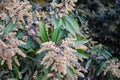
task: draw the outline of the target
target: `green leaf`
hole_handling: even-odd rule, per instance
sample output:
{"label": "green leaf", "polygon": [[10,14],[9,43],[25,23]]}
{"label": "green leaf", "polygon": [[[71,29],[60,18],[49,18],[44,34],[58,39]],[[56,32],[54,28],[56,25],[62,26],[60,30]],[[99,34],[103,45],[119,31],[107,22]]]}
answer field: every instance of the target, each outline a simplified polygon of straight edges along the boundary
{"label": "green leaf", "polygon": [[64,37],[64,32],[61,28],[63,21],[62,23],[62,19],[60,19],[58,23],[58,28],[57,26],[53,32],[52,36],[52,40],[56,43]]}
{"label": "green leaf", "polygon": [[85,68],[86,69],[88,69],[92,62],[92,60],[88,60],[86,65]]}
{"label": "green leaf", "polygon": [[61,18],[58,23],[58,27],[61,27],[63,23],[63,20]]}
{"label": "green leaf", "polygon": [[46,75],[43,75],[41,80],[47,80],[47,79]]}
{"label": "green leaf", "polygon": [[73,69],[68,66],[67,67],[67,72],[69,76],[70,76],[72,80],[74,80],[74,73]]}
{"label": "green leaf", "polygon": [[79,39],[78,36],[76,41],[74,42],[83,44],[89,42],[87,40],[83,39],[82,40],[79,36]]}
{"label": "green leaf", "polygon": [[105,49],[103,52],[103,56],[107,59],[108,59],[113,56],[107,51]]}
{"label": "green leaf", "polygon": [[16,35],[16,38],[20,39],[24,38],[22,37],[26,35],[25,34],[23,31],[19,30]]}
{"label": "green leaf", "polygon": [[17,64],[13,64],[14,69],[17,76],[16,75],[17,79],[19,79],[19,70],[17,66],[15,65]]}
{"label": "green leaf", "polygon": [[63,22],[63,27],[69,32],[71,33],[69,34],[73,34],[71,35],[76,36],[76,33],[74,29],[68,21],[63,19],[64,23]]}
{"label": "green leaf", "polygon": [[68,21],[68,24],[69,22],[71,26],[75,31],[75,32],[79,34],[80,33],[79,29],[80,31],[78,23],[75,19],[70,16],[68,16],[64,18]]}
{"label": "green leaf", "polygon": [[58,36],[56,43],[57,42],[59,42],[63,37],[64,39],[65,34],[63,30],[60,30]]}
{"label": "green leaf", "polygon": [[83,58],[88,59],[88,58],[87,54],[83,51],[79,49],[75,49],[78,51],[73,53],[76,57],[77,56]]}
{"label": "green leaf", "polygon": [[45,28],[45,25],[41,20],[40,25],[40,35],[43,42],[45,42],[49,41],[47,32]]}
{"label": "green leaf", "polygon": [[84,25],[85,21],[83,17],[78,16],[78,18],[81,23],[81,25]]}
{"label": "green leaf", "polygon": [[52,36],[52,40],[56,43],[57,39],[59,33],[60,27],[57,27],[53,32]]}
{"label": "green leaf", "polygon": [[55,15],[52,15],[52,21],[55,28],[57,27],[57,21]]}
{"label": "green leaf", "polygon": [[102,68],[104,68],[106,64],[105,60],[104,62],[101,62],[97,71],[97,73],[101,73],[104,69]]}
{"label": "green leaf", "polygon": [[52,40],[56,43],[60,41],[64,36],[65,35],[63,29],[62,31],[60,27],[57,27],[54,31],[52,35]]}
{"label": "green leaf", "polygon": [[15,26],[15,24],[14,24],[10,21],[7,25],[5,29],[3,34],[4,36],[8,34],[8,33],[12,31],[12,30]]}
{"label": "green leaf", "polygon": [[41,80],[41,79],[43,75],[42,73],[38,75],[37,80]]}

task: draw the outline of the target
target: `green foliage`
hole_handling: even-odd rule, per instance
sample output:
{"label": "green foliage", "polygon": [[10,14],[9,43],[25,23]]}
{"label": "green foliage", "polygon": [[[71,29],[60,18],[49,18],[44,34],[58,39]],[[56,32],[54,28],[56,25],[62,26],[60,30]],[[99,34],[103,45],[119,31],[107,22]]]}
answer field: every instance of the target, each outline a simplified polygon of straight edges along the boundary
{"label": "green foliage", "polygon": [[15,26],[15,24],[11,21],[9,21],[8,24],[7,24],[3,34],[5,37],[8,33],[9,35],[9,31],[10,33]]}
{"label": "green foliage", "polygon": [[41,39],[43,42],[47,42],[48,41],[48,37],[47,32],[45,29],[45,24],[42,22],[40,22],[40,33]]}
{"label": "green foliage", "polygon": [[72,69],[72,67],[71,69],[68,65],[67,67],[67,72],[72,80],[73,78],[74,80],[74,73]]}
{"label": "green foliage", "polygon": [[58,27],[54,29],[53,33],[52,34],[52,41],[54,41],[56,43],[60,41],[64,36],[65,38],[65,34],[61,27],[62,27],[62,20],[61,18],[58,22]]}
{"label": "green foliage", "polygon": [[[113,8],[110,7],[110,6],[116,7],[110,4],[112,4],[112,2],[105,3],[104,1],[98,0],[98,2],[95,0],[78,0],[78,4],[79,2],[82,4],[87,7],[85,8],[80,6],[80,5],[76,6],[76,10],[75,11],[70,13],[63,17],[56,17],[56,12],[55,14],[51,14],[52,11],[56,10],[50,5],[39,7],[32,5],[32,14],[39,10],[44,12],[46,12],[45,17],[44,19],[43,15],[39,15],[40,20],[36,19],[33,18],[33,24],[28,23],[26,17],[30,17],[28,15],[23,16],[24,21],[20,24],[14,23],[11,19],[7,24],[6,20],[0,20],[0,40],[8,47],[6,48],[0,45],[0,62],[1,62],[0,69],[0,80],[20,80],[18,79],[25,80],[47,80],[55,78],[59,80],[65,80],[65,77],[69,77],[69,79],[73,80],[77,80],[75,75],[76,75],[74,68],[78,68],[76,67],[72,67],[69,65],[67,65],[66,70],[66,74],[62,77],[52,70],[53,69],[54,61],[49,67],[45,67],[47,66],[41,64],[42,61],[49,51],[52,51],[52,49],[48,49],[41,51],[43,52],[39,52],[44,46],[43,44],[47,42],[51,42],[55,43],[54,46],[57,51],[58,47],[61,51],[64,51],[65,47],[61,46],[62,42],[63,41],[67,39],[73,38],[76,45],[86,45],[81,48],[88,47],[87,49],[77,49],[71,44],[70,43],[67,47],[69,47],[70,47],[76,51],[76,52],[71,53],[76,57],[78,57],[84,61],[82,62],[79,61],[83,61],[81,60],[77,60],[78,64],[74,62],[73,66],[74,65],[78,65],[85,66],[86,72],[81,66],[81,70],[88,73],[85,73],[85,78],[80,78],[80,80],[88,80],[86,79],[94,80],[98,80],[100,76],[102,78],[99,80],[112,80],[116,79],[115,75],[113,75],[111,71],[110,71],[106,73],[108,74],[104,75],[103,74],[105,70],[109,65],[108,66],[108,61],[110,61],[116,57],[120,57],[113,54],[112,54],[114,45],[111,43],[108,45],[104,42],[101,41],[104,41],[106,37],[107,38],[112,40],[119,45],[119,39],[117,39],[119,34],[119,28],[114,30],[118,32],[111,31],[113,30],[105,30],[109,28],[104,25],[110,26],[114,24],[118,27],[119,25],[119,20],[115,17],[118,15],[119,11],[117,7],[118,12]],[[17,55],[12,56],[12,62],[10,66],[14,67],[10,70],[8,69],[8,65],[6,64],[10,63],[6,61],[6,60],[10,58],[5,58],[5,63],[3,65],[2,63],[2,59],[1,55],[8,49],[10,49],[11,55],[13,54],[12,50],[15,51],[15,49],[11,49],[11,43],[10,42],[6,37],[10,38],[12,37],[8,36],[10,33],[14,33],[15,32],[16,34],[13,39],[16,39],[25,43],[26,44],[20,45],[19,45],[12,47],[13,48],[18,48],[27,56],[25,57],[20,56],[16,53]],[[111,8],[110,12],[106,12],[110,10],[107,10],[103,11],[99,4],[106,6],[107,8]],[[53,2],[64,3],[64,0],[60,1],[61,0],[53,0]],[[44,61],[47,62],[50,60],[50,56]],[[18,62],[14,60],[14,58],[18,60],[20,66],[15,62]],[[112,39],[111,38],[111,34],[114,35],[113,33],[115,33],[116,37],[112,36]],[[59,56],[55,56],[58,58],[62,55],[58,52]],[[112,44],[113,48],[107,47]],[[118,53],[119,51],[118,46],[116,49]],[[93,40],[99,41],[97,43],[97,44]],[[36,22],[37,20],[39,24],[34,23]],[[13,16],[17,18],[18,15]],[[53,75],[52,76],[49,74],[53,73]],[[115,18],[112,21],[111,18]],[[49,27],[45,26],[49,24]],[[104,34],[104,38],[99,36],[103,36]],[[52,44],[48,46],[49,48]],[[1,19],[1,15],[0,14],[0,19]],[[90,6],[94,6],[94,8],[92,7]],[[98,38],[100,37],[100,40]],[[113,14],[112,12],[113,9]],[[111,15],[114,14],[116,15]],[[13,30],[16,29],[18,30]],[[81,72],[83,71],[78,71]],[[82,75],[84,74],[79,74]],[[97,40],[96,39],[97,36]]]}

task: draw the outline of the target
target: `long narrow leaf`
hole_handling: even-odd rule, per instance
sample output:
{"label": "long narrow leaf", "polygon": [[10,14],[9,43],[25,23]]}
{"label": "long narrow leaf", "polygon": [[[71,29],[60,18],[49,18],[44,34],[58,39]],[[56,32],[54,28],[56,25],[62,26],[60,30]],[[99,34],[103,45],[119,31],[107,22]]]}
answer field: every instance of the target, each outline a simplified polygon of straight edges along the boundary
{"label": "long narrow leaf", "polygon": [[79,30],[79,26],[76,20],[73,18],[69,16],[65,17],[65,19],[69,22],[71,26],[75,31],[76,33],[80,33]]}
{"label": "long narrow leaf", "polygon": [[67,22],[65,19],[63,24],[64,28],[74,36],[76,36],[76,33],[74,29],[68,21]]}
{"label": "long narrow leaf", "polygon": [[19,71],[18,67],[14,64],[13,65],[14,69],[17,76],[17,79],[19,79]]}
{"label": "long narrow leaf", "polygon": [[76,50],[78,51],[73,53],[73,54],[79,57],[83,58],[88,59],[88,58],[87,54],[83,51],[79,49]]}
{"label": "long narrow leaf", "polygon": [[45,42],[49,41],[46,29],[45,30],[45,25],[41,20],[40,25],[40,35],[43,42]]}
{"label": "long narrow leaf", "polygon": [[74,73],[73,69],[68,66],[67,67],[67,72],[69,76],[70,76],[72,80],[74,80]]}
{"label": "long narrow leaf", "polygon": [[7,25],[5,29],[3,35],[4,33],[4,36],[8,34],[8,33],[12,31],[12,30],[15,26],[15,24],[14,24],[10,21]]}
{"label": "long narrow leaf", "polygon": [[52,40],[56,43],[62,38],[62,35],[63,31],[61,30],[62,22],[63,24],[62,19],[60,19],[58,23],[58,28],[57,26],[53,32],[52,36]]}

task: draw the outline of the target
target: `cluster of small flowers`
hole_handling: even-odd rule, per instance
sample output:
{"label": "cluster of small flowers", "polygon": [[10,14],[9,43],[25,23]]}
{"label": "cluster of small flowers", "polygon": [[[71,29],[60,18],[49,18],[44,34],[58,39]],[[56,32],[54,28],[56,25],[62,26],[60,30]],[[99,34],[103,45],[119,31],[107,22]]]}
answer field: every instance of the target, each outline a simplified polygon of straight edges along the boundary
{"label": "cluster of small flowers", "polygon": [[104,75],[107,75],[105,74],[109,71],[111,71],[113,75],[119,78],[120,78],[120,62],[117,60],[109,60],[111,61],[107,61],[107,65],[108,64],[110,65],[106,67],[104,71]]}
{"label": "cluster of small flowers", "polygon": [[25,44],[23,42],[19,41],[19,40],[14,38],[15,34],[16,33],[10,33],[6,36],[6,40],[4,43],[0,38],[0,58],[2,58],[1,65],[3,65],[6,61],[6,65],[7,64],[9,69],[12,70],[12,62],[15,61],[15,62],[19,67],[20,65],[20,64],[17,58],[17,55],[19,55],[25,58],[27,56],[18,48],[18,44],[19,45]]}
{"label": "cluster of small flowers", "polygon": [[[40,53],[46,51],[47,51],[47,53],[43,58],[41,62],[41,64],[46,66],[46,68],[50,67],[52,64],[52,69],[53,73],[49,73],[48,76],[48,78],[53,77],[57,75],[63,77],[68,74],[67,72],[67,68],[68,66],[73,69],[75,78],[78,78],[78,76],[80,77],[84,77],[84,74],[79,71],[87,72],[80,64],[78,61],[78,60],[82,61],[84,60],[80,57],[76,56],[73,54],[71,54],[77,52],[76,50],[72,49],[69,45],[69,44],[73,44],[74,43],[74,39],[65,39],[64,41],[63,39],[61,45],[57,46],[59,45],[55,45],[55,43],[51,41],[49,42],[42,43],[41,49],[36,53]],[[55,73],[57,74],[54,74]]]}
{"label": "cluster of small flowers", "polygon": [[49,14],[55,14],[57,18],[65,16],[67,16],[69,13],[70,12],[76,9],[74,9],[75,5],[75,2],[77,2],[77,0],[64,0],[64,4],[60,3],[59,4],[57,3],[51,3],[51,5],[54,9],[55,7],[55,11],[53,11]]}
{"label": "cluster of small flowers", "polygon": [[6,22],[10,20],[11,18],[13,22],[18,24],[25,23],[25,21],[24,17],[27,17],[26,20],[27,21],[29,25],[33,23],[32,18],[32,13],[30,11],[32,6],[30,5],[29,1],[25,1],[15,0],[5,0],[1,2],[0,5],[0,19],[6,21]]}

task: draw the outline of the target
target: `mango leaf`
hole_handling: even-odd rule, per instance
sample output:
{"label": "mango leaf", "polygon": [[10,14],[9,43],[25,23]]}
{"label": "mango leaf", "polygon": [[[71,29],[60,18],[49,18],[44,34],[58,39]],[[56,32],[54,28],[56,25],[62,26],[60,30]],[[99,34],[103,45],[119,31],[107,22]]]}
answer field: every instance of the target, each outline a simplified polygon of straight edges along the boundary
{"label": "mango leaf", "polygon": [[86,65],[85,68],[86,69],[88,69],[92,62],[92,60],[88,60]]}
{"label": "mango leaf", "polygon": [[102,68],[104,68],[106,64],[105,60],[104,62],[101,62],[98,68],[97,73],[101,73],[104,69]]}
{"label": "mango leaf", "polygon": [[46,75],[43,75],[41,80],[47,80],[47,79]]}
{"label": "mango leaf", "polygon": [[25,34],[22,30],[18,30],[17,35],[16,33],[16,38],[20,39],[24,38],[22,37],[25,36]]}
{"label": "mango leaf", "polygon": [[14,24],[10,21],[7,25],[3,33],[4,36],[8,34],[8,33],[12,31],[12,30],[15,26],[15,24]]}
{"label": "mango leaf", "polygon": [[40,25],[40,36],[43,42],[45,42],[49,41],[46,29],[45,30],[45,25],[41,20]]}
{"label": "mango leaf", "polygon": [[57,21],[54,14],[53,16],[52,14],[52,21],[55,28],[57,27]]}
{"label": "mango leaf", "polygon": [[41,80],[41,79],[43,75],[42,73],[38,75],[37,80]]}
{"label": "mango leaf", "polygon": [[43,70],[44,72],[44,73],[40,75],[39,75],[38,79],[39,78],[38,80],[47,80],[48,69],[45,68],[45,65]]}
{"label": "mango leaf", "polygon": [[67,72],[69,76],[70,76],[72,80],[74,80],[74,73],[73,69],[68,66],[67,67]]}
{"label": "mango leaf", "polygon": [[63,30],[60,30],[59,34],[58,35],[57,41],[55,42],[58,42],[65,37],[65,34]]}
{"label": "mango leaf", "polygon": [[58,27],[61,27],[63,23],[63,20],[61,18],[58,23]]}
{"label": "mango leaf", "polygon": [[19,79],[19,70],[17,66],[15,65],[17,64],[13,64],[14,69],[17,76],[16,75],[17,79]]}
{"label": "mango leaf", "polygon": [[79,37],[76,38],[78,39],[74,42],[78,43],[82,43],[83,44],[88,42],[88,40],[82,39]]}
{"label": "mango leaf", "polygon": [[56,43],[57,39],[60,29],[60,27],[57,27],[53,32],[52,36],[52,40]]}
{"label": "mango leaf", "polygon": [[78,18],[81,23],[81,25],[84,25],[85,21],[86,22],[83,17],[78,16]]}
{"label": "mango leaf", "polygon": [[63,21],[63,27],[69,32],[71,33],[69,34],[73,34],[71,35],[76,36],[76,33],[74,29],[70,23],[66,20],[63,19],[64,23]]}
{"label": "mango leaf", "polygon": [[106,59],[108,59],[113,56],[106,50],[104,50],[102,52],[102,56]]}
{"label": "mango leaf", "polygon": [[52,36],[52,40],[56,43],[64,37],[64,32],[61,28],[63,21],[62,23],[62,19],[60,19],[58,23],[58,28],[57,26],[53,32]]}
{"label": "mango leaf", "polygon": [[57,27],[54,31],[52,35],[52,40],[56,43],[61,40],[64,36],[65,35],[63,29],[62,31],[60,27]]}
{"label": "mango leaf", "polygon": [[80,31],[78,23],[75,19],[70,16],[68,16],[64,18],[68,21],[68,24],[69,22],[72,28],[73,28],[75,32],[79,34],[80,33],[79,29]]}
{"label": "mango leaf", "polygon": [[83,51],[79,49],[75,49],[78,51],[73,53],[76,57],[77,56],[83,58],[88,59],[88,58],[87,54]]}

